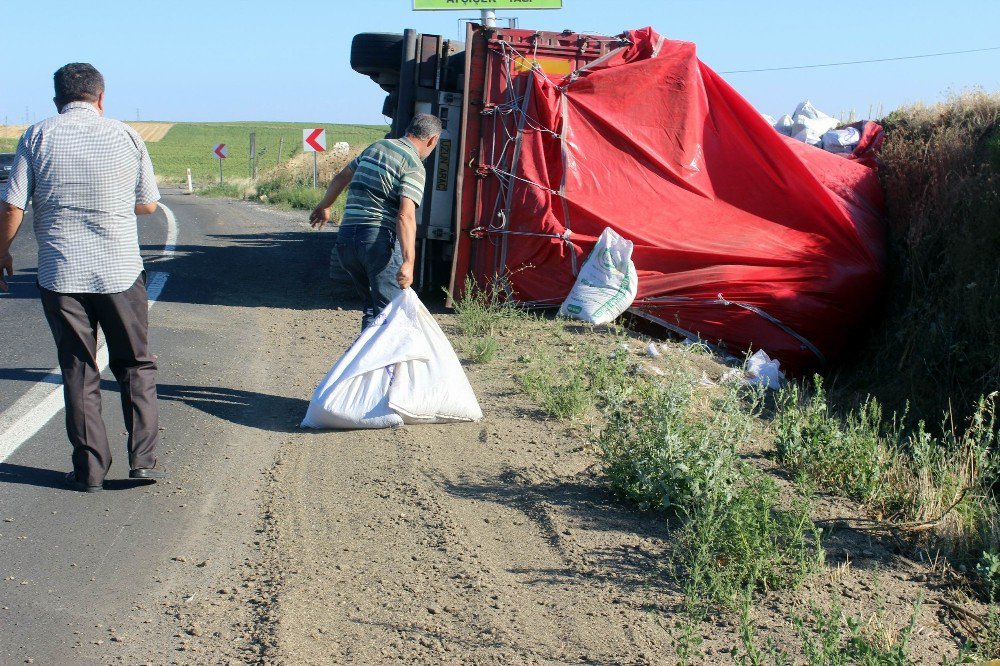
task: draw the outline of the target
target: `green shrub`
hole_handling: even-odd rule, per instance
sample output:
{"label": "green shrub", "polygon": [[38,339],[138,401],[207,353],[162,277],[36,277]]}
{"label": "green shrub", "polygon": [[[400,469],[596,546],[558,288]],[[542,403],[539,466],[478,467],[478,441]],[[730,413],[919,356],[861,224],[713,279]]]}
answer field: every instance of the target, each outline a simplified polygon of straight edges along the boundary
{"label": "green shrub", "polygon": [[898,630],[890,630],[884,626],[884,618],[879,615],[872,619],[882,631],[870,631],[860,620],[845,616],[839,607],[835,607],[828,613],[813,605],[810,619],[800,616],[793,616],[793,623],[802,642],[803,653],[809,666],[908,666],[914,662],[909,653],[909,642],[915,628],[921,600],[917,600],[913,608],[908,625]]}
{"label": "green shrub", "polygon": [[712,399],[704,409],[699,409],[695,395],[696,382],[692,376],[676,371],[661,381],[637,383],[633,390],[613,397],[605,410],[607,422],[597,438],[598,452],[604,464],[604,469],[613,487],[642,508],[690,510],[694,504],[708,497],[730,498],[739,475],[736,463],[738,449],[749,442],[755,431],[755,418],[759,412],[760,393],[751,393],[749,402],[733,384],[726,387],[721,397]]}
{"label": "green shrub", "polygon": [[[278,178],[272,178],[258,183],[255,190],[257,199],[272,204],[294,209],[311,210],[319,203],[325,193],[325,189],[311,187],[311,181],[307,183]],[[339,219],[339,214],[333,214],[332,219]],[[343,206],[339,205],[339,210],[343,211]],[[342,194],[341,201],[346,197]]]}
{"label": "green shrub", "polygon": [[886,434],[881,405],[870,397],[857,412],[851,412],[844,421],[831,414],[821,379],[816,376],[812,392],[805,391],[793,383],[778,395],[775,421],[777,456],[784,465],[820,487],[842,493],[886,514],[898,514],[906,500],[902,495],[906,489],[899,486],[900,474],[905,474],[898,450],[899,430],[893,425]]}
{"label": "green shrub", "polygon": [[224,198],[244,199],[246,188],[244,184],[229,182],[223,182],[198,190],[197,194],[201,196]]}
{"label": "green shrub", "polygon": [[789,509],[779,508],[779,492],[775,482],[740,461],[739,452],[761,434],[759,417],[763,401],[762,391],[731,382],[708,398],[698,392],[693,377],[677,371],[659,381],[638,381],[628,390],[608,391],[604,409],[607,422],[595,441],[612,487],[643,509],[670,509],[684,521],[672,563],[677,579],[685,581],[686,596],[696,609],[705,601],[736,608],[743,594],[795,587],[823,561],[820,533],[810,518],[807,503],[798,501]]}
{"label": "green shrub", "polygon": [[627,354],[619,351],[606,355],[592,348],[581,353],[582,358],[573,363],[562,365],[556,362],[547,353],[538,353],[530,362],[530,367],[515,377],[524,391],[536,399],[543,410],[553,417],[564,420],[578,418],[595,408],[617,399],[629,392],[635,383],[634,370]]}
{"label": "green shrub", "polygon": [[871,398],[858,410],[839,418],[830,411],[821,381],[817,379],[811,393],[793,385],[779,396],[774,420],[778,461],[811,483],[860,501],[880,517],[902,523],[933,521],[932,530],[923,533],[932,547],[958,559],[976,558],[983,549],[1000,548],[1000,510],[991,490],[1000,469],[997,447],[996,393],[980,398],[966,429],[958,431],[947,416],[935,436],[920,421],[912,428],[902,428],[898,419],[884,420],[879,404]]}
{"label": "green shrub", "polygon": [[463,294],[461,298],[455,300],[454,307],[460,330],[464,336],[475,337],[494,336],[515,323],[528,321],[533,317],[507,297],[504,279],[496,278],[484,286],[480,286],[467,276],[465,281]]}
{"label": "green shrub", "polygon": [[493,360],[496,354],[498,347],[498,343],[495,337],[490,336],[477,339],[473,342],[470,356],[473,361],[477,363],[487,363]]}
{"label": "green shrub", "polygon": [[728,497],[721,495],[707,495],[689,509],[674,557],[680,580],[687,580],[686,593],[736,610],[745,593],[795,588],[811,573],[818,569],[824,557],[820,541],[821,532],[810,519],[808,503],[799,500],[788,510],[778,508],[778,489],[774,481],[747,467],[740,467],[741,478]]}

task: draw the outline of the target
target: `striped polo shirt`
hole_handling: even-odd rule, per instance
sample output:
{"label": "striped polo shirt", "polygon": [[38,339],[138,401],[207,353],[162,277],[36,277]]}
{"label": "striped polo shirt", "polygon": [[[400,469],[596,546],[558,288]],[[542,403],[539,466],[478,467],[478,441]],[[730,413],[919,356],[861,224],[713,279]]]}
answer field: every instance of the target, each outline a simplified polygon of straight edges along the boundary
{"label": "striped polo shirt", "polygon": [[380,140],[371,145],[348,165],[354,174],[348,190],[342,225],[379,225],[395,229],[401,195],[411,199],[417,207],[421,204],[425,185],[425,170],[416,148],[407,138]]}

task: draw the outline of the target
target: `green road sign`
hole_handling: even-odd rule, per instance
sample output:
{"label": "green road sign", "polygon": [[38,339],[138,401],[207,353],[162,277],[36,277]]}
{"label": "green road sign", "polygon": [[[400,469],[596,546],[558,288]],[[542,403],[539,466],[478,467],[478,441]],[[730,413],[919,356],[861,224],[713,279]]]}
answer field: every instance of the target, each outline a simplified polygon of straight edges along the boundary
{"label": "green road sign", "polygon": [[562,9],[562,0],[413,0],[413,10],[420,10],[523,10],[546,9]]}

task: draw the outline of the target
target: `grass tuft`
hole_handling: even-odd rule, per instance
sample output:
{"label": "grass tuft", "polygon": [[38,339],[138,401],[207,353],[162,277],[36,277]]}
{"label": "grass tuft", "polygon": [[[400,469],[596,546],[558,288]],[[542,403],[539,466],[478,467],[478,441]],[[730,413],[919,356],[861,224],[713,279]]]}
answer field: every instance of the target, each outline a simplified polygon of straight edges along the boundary
{"label": "grass tuft", "polygon": [[462,298],[457,300],[454,307],[460,330],[463,335],[475,338],[482,337],[493,337],[519,323],[526,322],[533,317],[506,296],[505,281],[498,277],[482,287],[467,277]]}
{"label": "grass tuft", "polygon": [[247,181],[242,181],[238,180],[214,184],[198,190],[197,194],[208,197],[242,199],[246,198],[248,191]]}
{"label": "grass tuft", "polygon": [[1000,467],[997,445],[996,393],[981,398],[965,430],[957,430],[947,415],[936,436],[919,421],[914,428],[904,429],[898,419],[885,420],[878,402],[871,398],[858,410],[840,418],[831,412],[819,377],[810,392],[793,385],[779,396],[774,423],[778,458],[783,465],[820,488],[859,500],[878,517],[898,523],[918,523],[925,546],[966,563],[973,562],[985,551],[996,552],[1000,544],[1000,509],[992,492]]}

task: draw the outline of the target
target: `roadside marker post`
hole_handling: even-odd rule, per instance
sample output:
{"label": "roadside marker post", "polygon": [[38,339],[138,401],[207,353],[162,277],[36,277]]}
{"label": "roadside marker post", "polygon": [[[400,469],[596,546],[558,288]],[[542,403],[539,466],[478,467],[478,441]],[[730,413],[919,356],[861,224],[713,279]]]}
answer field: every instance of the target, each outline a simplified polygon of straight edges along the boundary
{"label": "roadside marker post", "polygon": [[250,175],[251,181],[256,180],[256,149],[255,132],[250,132],[249,136],[250,144],[250,154],[249,158],[250,162]]}
{"label": "roadside marker post", "polygon": [[314,156],[314,162],[313,185],[314,189],[318,187],[318,152],[326,151],[326,136],[325,129],[321,128],[316,128],[312,129],[303,129],[303,152],[313,152]]}
{"label": "roadside marker post", "polygon": [[192,174],[190,168],[187,168],[186,172],[187,184],[187,194],[192,194],[193,192]]}
{"label": "roadside marker post", "polygon": [[219,160],[219,181],[221,185],[223,182],[223,161],[228,155],[228,149],[226,144],[216,144],[213,149],[213,155]]}

